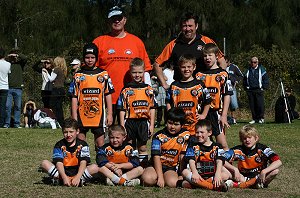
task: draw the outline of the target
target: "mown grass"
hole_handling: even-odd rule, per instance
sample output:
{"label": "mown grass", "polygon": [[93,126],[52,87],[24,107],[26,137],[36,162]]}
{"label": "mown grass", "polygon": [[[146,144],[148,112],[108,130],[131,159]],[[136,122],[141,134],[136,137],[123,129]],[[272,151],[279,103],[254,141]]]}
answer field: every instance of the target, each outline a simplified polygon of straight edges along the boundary
{"label": "mown grass", "polygon": [[[53,186],[43,183],[43,177],[47,175],[37,171],[40,162],[44,159],[51,159],[53,145],[62,137],[61,130],[41,129],[0,129],[1,148],[0,157],[0,197],[170,197],[174,198],[181,197],[262,197],[300,197],[299,179],[300,175],[299,161],[300,159],[300,146],[299,142],[300,124],[300,120],[296,120],[293,124],[282,124],[268,123],[256,126],[261,136],[261,142],[268,145],[279,154],[283,163],[280,174],[271,184],[269,188],[257,190],[253,189],[231,189],[226,193],[213,192],[199,189],[195,190],[145,187],[140,186],[132,188],[128,187],[110,187],[99,184],[90,184],[81,188],[70,188],[59,186]],[[228,145],[232,146],[239,144],[238,131],[246,122],[232,126],[227,132]],[[91,148],[92,161],[95,162],[95,152],[93,149],[92,135],[88,132],[88,142]]]}

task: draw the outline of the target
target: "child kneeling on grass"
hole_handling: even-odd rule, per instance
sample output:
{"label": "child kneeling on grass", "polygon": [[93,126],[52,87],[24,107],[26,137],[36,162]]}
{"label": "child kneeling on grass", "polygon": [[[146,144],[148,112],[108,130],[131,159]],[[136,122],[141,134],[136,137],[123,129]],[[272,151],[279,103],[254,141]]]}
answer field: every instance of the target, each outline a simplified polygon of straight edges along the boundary
{"label": "child kneeling on grass", "polygon": [[145,186],[152,186],[156,185],[160,187],[168,186],[173,188],[177,186],[179,178],[178,173],[183,156],[186,150],[188,139],[189,141],[190,133],[187,129],[182,128],[185,122],[185,112],[180,108],[175,107],[168,110],[167,115],[167,123],[165,128],[159,131],[154,135],[152,140],[150,166],[146,168],[142,176],[143,181]]}
{"label": "child kneeling on grass", "polygon": [[47,160],[43,160],[41,164],[41,168],[46,172],[48,172],[49,176],[52,178],[53,184],[62,184],[66,186],[82,186],[86,182],[92,178],[92,175],[98,173],[98,168],[95,164],[88,166],[87,165],[90,161],[90,152],[88,144],[84,141],[77,138],[79,131],[79,127],[77,121],[71,118],[69,118],[64,120],[64,124],[62,129],[64,138],[56,143],[54,147],[53,152],[52,162]]}
{"label": "child kneeling on grass", "polygon": [[259,143],[259,135],[257,131],[254,127],[250,125],[246,125],[240,130],[239,134],[240,140],[243,144],[234,147],[227,152],[228,156],[226,156],[229,162],[238,161],[238,169],[226,161],[225,166],[232,174],[234,181],[230,180],[226,181],[227,184],[232,187],[243,188],[267,188],[269,184],[276,176],[279,172],[279,168],[282,164],[282,163],[278,155],[269,147],[265,145]]}
{"label": "child kneeling on grass", "polygon": [[103,175],[107,177],[106,181],[108,185],[113,185],[134,186],[139,185],[141,181],[137,178],[142,175],[144,169],[140,165],[138,154],[138,151],[134,151],[131,145],[125,141],[127,134],[124,127],[120,125],[113,125],[108,129],[109,142],[102,147],[99,148],[97,154],[96,161],[99,167],[99,172],[103,174]]}
{"label": "child kneeling on grass", "polygon": [[210,137],[212,134],[212,126],[210,120],[201,120],[196,123],[195,130],[195,142],[190,141],[185,155],[184,157],[185,161],[189,164],[189,168],[183,170],[182,174],[185,180],[187,180],[183,182],[183,187],[190,188],[194,187],[198,187],[213,190],[221,191],[225,192],[228,191],[228,186],[224,182],[230,176],[226,170],[223,166],[225,159],[223,155],[224,151],[221,145],[217,143],[211,141]]}

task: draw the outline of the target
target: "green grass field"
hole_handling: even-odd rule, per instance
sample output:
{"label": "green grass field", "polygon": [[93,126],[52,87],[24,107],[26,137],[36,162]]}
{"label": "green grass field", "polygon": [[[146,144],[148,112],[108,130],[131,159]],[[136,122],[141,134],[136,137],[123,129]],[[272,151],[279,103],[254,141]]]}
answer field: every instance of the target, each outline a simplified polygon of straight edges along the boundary
{"label": "green grass field", "polygon": [[[300,179],[300,168],[299,164],[300,156],[300,146],[299,142],[300,138],[300,120],[296,120],[293,124],[280,124],[268,123],[256,126],[261,136],[261,142],[268,145],[280,155],[283,165],[278,176],[267,189],[231,189],[226,193],[216,192],[198,189],[196,190],[163,188],[163,189],[152,187],[111,187],[98,184],[90,184],[81,188],[54,186],[48,185],[43,183],[43,177],[47,175],[37,171],[40,163],[43,159],[51,159],[53,145],[63,136],[60,130],[42,129],[0,129],[1,148],[0,157],[0,197],[170,197],[174,198],[181,197],[270,197],[300,197]],[[238,136],[238,130],[246,123],[240,123],[233,126],[228,130],[227,135],[229,146],[233,146],[239,143]],[[92,135],[88,132],[88,142],[91,148],[93,147]],[[95,162],[95,151],[91,149],[92,161]]]}

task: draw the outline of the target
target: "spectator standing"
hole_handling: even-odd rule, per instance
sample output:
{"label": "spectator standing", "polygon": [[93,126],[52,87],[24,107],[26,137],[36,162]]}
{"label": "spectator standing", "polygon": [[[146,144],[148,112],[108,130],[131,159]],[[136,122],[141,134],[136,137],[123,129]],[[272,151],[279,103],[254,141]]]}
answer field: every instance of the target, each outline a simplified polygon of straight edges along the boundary
{"label": "spectator standing", "polygon": [[[44,108],[50,108],[50,98],[52,91],[52,81],[51,83],[48,77],[48,73],[50,76],[54,67],[53,59],[51,58],[47,58],[37,61],[33,66],[33,70],[35,70],[37,72],[42,74],[42,80],[41,95]],[[42,63],[42,67],[40,66]]]}
{"label": "spectator standing", "polygon": [[0,47],[0,127],[3,127],[5,122],[6,110],[6,104],[9,86],[8,83],[8,75],[11,71],[11,64],[3,58],[5,58],[5,51],[4,49]]}
{"label": "spectator standing", "polygon": [[[53,71],[50,76],[48,73],[48,77],[51,83],[52,81],[53,83],[53,87],[51,96],[50,101],[50,107],[53,111],[60,125],[62,126],[64,119],[63,105],[63,101],[65,94],[64,85],[67,74],[67,68],[65,59],[59,56],[54,59],[54,67]],[[43,70],[43,71],[48,72],[48,70],[44,69]]]}
{"label": "spectator standing", "polygon": [[148,72],[151,70],[151,64],[143,42],[136,36],[125,31],[125,26],[127,19],[125,15],[123,10],[116,6],[109,10],[108,17],[108,23],[110,26],[110,32],[107,34],[98,37],[93,41],[97,46],[99,50],[99,56],[97,66],[107,71],[111,78],[115,91],[112,95],[113,113],[114,122],[117,115],[119,123],[119,113],[116,107],[117,101],[121,91],[125,84],[131,81],[129,73],[129,66],[132,59],[137,57],[142,59],[145,64],[145,73],[144,77],[148,79],[144,79],[146,83],[150,81],[150,76]]}
{"label": "spectator standing", "polygon": [[251,60],[249,68],[246,71],[244,75],[243,84],[245,90],[246,90],[249,102],[250,109],[252,114],[252,121],[249,122],[249,124],[260,123],[264,123],[264,113],[265,109],[264,104],[264,90],[268,88],[269,86],[269,80],[265,67],[263,67],[260,63],[259,65],[259,61],[257,57],[252,57]]}
{"label": "spectator standing", "polygon": [[11,64],[11,72],[8,77],[9,81],[9,87],[7,99],[6,104],[6,116],[5,121],[4,128],[9,128],[11,124],[11,112],[13,106],[14,119],[13,124],[14,129],[15,128],[21,128],[20,123],[22,107],[22,88],[24,87],[23,80],[23,71],[27,61],[27,57],[24,55],[20,53],[18,49],[12,49],[8,55],[8,60]]}
{"label": "spectator standing", "polygon": [[239,82],[242,81],[243,77],[243,73],[240,70],[238,66],[232,63],[231,62],[230,57],[226,56],[225,55],[225,59],[227,66],[226,71],[227,71],[229,75],[229,79],[233,88],[233,95],[231,95],[230,100],[230,105],[229,107],[231,115],[231,120],[230,124],[236,124],[236,120],[235,111],[239,108],[238,103],[237,91],[236,87]]}

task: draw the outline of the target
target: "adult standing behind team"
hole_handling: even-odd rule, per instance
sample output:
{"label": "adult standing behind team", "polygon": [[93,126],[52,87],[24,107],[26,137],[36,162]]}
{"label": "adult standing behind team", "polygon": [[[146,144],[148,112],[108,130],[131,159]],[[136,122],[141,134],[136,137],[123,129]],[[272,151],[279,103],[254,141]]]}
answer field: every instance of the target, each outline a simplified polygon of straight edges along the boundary
{"label": "adult standing behind team", "polygon": [[[126,83],[130,82],[129,69],[130,62],[132,59],[137,57],[142,59],[145,64],[145,71],[151,70],[151,64],[143,42],[136,36],[125,31],[125,26],[127,19],[122,9],[116,6],[109,10],[108,17],[108,22],[110,26],[111,30],[109,33],[98,37],[93,41],[99,49],[99,55],[98,62],[97,66],[107,71],[110,76],[114,86],[115,91],[112,95],[113,112],[114,122],[117,115],[118,118],[118,113],[116,109],[116,104],[119,96],[122,89]],[[144,81],[145,83],[150,82],[150,76],[148,72],[146,72]]]}
{"label": "adult standing behind team", "polygon": [[[192,13],[188,12],[189,13],[184,14],[180,21],[181,31],[178,37],[167,44],[167,45],[162,52],[156,59],[153,67],[156,71],[157,76],[159,79],[162,85],[167,90],[169,86],[164,79],[162,69],[163,63],[167,61],[171,62],[174,66],[174,80],[180,80],[181,76],[178,65],[178,60],[181,55],[186,54],[190,54],[196,57],[196,69],[193,74],[195,74],[200,71],[204,71],[206,68],[203,61],[202,48],[207,43],[215,43],[213,40],[196,32],[198,28],[198,17]],[[218,59],[218,65],[225,69],[226,69],[226,64],[223,53],[219,50]]]}

